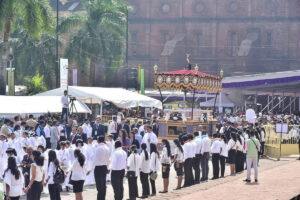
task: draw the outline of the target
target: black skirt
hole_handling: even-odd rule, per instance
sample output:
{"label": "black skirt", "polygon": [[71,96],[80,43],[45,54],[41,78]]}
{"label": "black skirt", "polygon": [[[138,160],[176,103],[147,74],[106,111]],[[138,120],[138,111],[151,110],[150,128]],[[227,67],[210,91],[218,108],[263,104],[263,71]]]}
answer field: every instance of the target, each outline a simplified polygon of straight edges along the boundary
{"label": "black skirt", "polygon": [[170,166],[170,164],[162,164],[162,177],[163,179],[168,178],[169,178]]}
{"label": "black skirt", "polygon": [[83,190],[84,180],[80,180],[76,181],[72,180],[73,190],[74,193],[78,193],[83,192]]}
{"label": "black skirt", "polygon": [[231,164],[235,164],[236,158],[236,150],[232,149],[228,152],[228,163]]}
{"label": "black skirt", "polygon": [[182,176],[183,174],[183,163],[180,163],[176,162],[175,161],[174,166],[177,176]]}

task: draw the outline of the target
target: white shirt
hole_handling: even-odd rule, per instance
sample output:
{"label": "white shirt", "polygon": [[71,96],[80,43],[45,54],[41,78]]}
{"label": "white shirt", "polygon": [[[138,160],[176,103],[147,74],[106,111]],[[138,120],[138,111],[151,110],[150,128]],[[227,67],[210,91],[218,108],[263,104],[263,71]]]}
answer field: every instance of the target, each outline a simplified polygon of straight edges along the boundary
{"label": "white shirt", "polygon": [[151,133],[145,133],[144,137],[143,138],[142,143],[145,143],[147,146],[147,151],[150,152],[150,144],[153,143],[154,143],[156,146],[158,142],[157,137],[153,132],[149,132]]}
{"label": "white shirt", "polygon": [[[261,134],[261,142],[265,142],[265,133],[262,129]],[[293,128],[293,130],[294,130],[294,129]]]}
{"label": "white shirt", "polygon": [[141,172],[146,173],[150,173],[150,155],[148,152],[148,160],[146,160],[145,153],[143,150],[142,153],[140,155],[140,168]]}
{"label": "white shirt", "polygon": [[54,163],[52,162],[50,162],[48,169],[48,174],[47,172],[48,177],[50,177],[48,181],[48,184],[54,184],[53,178],[56,171],[56,168]]}
{"label": "white shirt", "polygon": [[101,143],[96,146],[93,162],[94,160],[92,169],[94,169],[95,166],[108,166],[109,164],[110,155],[110,151],[109,147],[105,144],[103,143]]}
{"label": "white shirt", "polygon": [[221,148],[221,152],[220,155],[226,157],[228,157],[227,145],[226,144],[223,139],[220,143],[221,145],[220,144]]}
{"label": "white shirt", "polygon": [[126,162],[127,158],[127,154],[126,153],[122,148],[123,147],[118,147],[120,148],[115,149],[114,153],[112,155],[111,167],[109,168],[112,170],[121,170],[125,169],[127,164]]}
{"label": "white shirt", "polygon": [[197,142],[196,144],[195,140],[193,140],[189,143],[191,143],[193,147],[193,157],[196,157],[197,149]]}
{"label": "white shirt", "polygon": [[47,124],[44,129],[45,136],[46,138],[50,138],[51,137],[50,130],[50,126]]}
{"label": "white shirt", "polygon": [[170,156],[168,156],[168,152],[166,147],[163,147],[161,157],[161,164],[170,164],[171,162]]}
{"label": "white shirt", "polygon": [[207,152],[209,153],[211,149],[210,150],[211,146],[211,141],[208,136],[207,136],[203,138],[202,141],[201,153],[202,155]]}
{"label": "white shirt", "polygon": [[71,162],[71,158],[68,150],[66,149],[62,150],[62,149],[58,151],[57,156],[60,164],[63,168],[68,169],[69,167]]}
{"label": "white shirt", "polygon": [[[239,141],[239,139],[236,143],[236,150],[241,151],[243,151],[243,146]],[[242,142],[243,142],[243,141],[242,140]]]}
{"label": "white shirt", "polygon": [[176,162],[180,163],[184,162],[184,158],[183,151],[182,153],[178,147],[175,147],[174,154],[175,156],[176,154]]}
{"label": "white shirt", "polygon": [[228,151],[232,150],[236,150],[236,142],[232,139],[230,139],[227,145],[227,149]]}
{"label": "white shirt", "polygon": [[219,140],[217,139],[213,141],[211,148],[211,153],[214,154],[220,154],[221,148],[221,144]]}
{"label": "white shirt", "polygon": [[157,153],[153,152],[152,152],[150,156],[150,171],[155,172],[159,171],[160,167],[160,161],[159,161]]}
{"label": "white shirt", "polygon": [[[35,181],[40,182],[42,181],[43,175],[43,166],[37,166],[36,163],[31,163],[33,164],[31,165],[36,167],[36,172]],[[30,180],[32,177],[32,169],[33,169],[31,166],[30,171]]]}
{"label": "white shirt", "polygon": [[65,95],[61,97],[61,101],[63,108],[68,108],[69,100],[68,101],[68,96],[65,96]]}
{"label": "white shirt", "polygon": [[131,153],[127,160],[127,167],[128,171],[134,171],[135,173],[136,178],[139,174],[140,164],[140,156],[136,153]]}
{"label": "white shirt", "polygon": [[188,159],[189,158],[193,158],[194,156],[194,151],[193,146],[190,142],[186,142],[183,146],[184,156],[184,161]]}
{"label": "white shirt", "polygon": [[247,109],[246,112],[246,120],[249,124],[250,123],[254,124],[255,122],[256,116],[255,111],[251,108],[249,109]]}
{"label": "white shirt", "polygon": [[140,134],[142,134],[140,133],[144,131],[145,133],[144,126],[144,125],[143,125],[139,127],[138,132]]}
{"label": "white shirt", "polygon": [[92,127],[88,124],[85,123],[82,125],[83,131],[87,136],[87,137],[91,137],[92,135]]}
{"label": "white shirt", "polygon": [[72,166],[71,167],[68,171],[72,172],[71,180],[77,181],[81,180],[85,180],[86,176],[85,170],[85,166],[81,167],[79,162],[78,159],[75,159],[73,162]]}
{"label": "white shirt", "polygon": [[194,153],[198,154],[201,154],[202,142],[202,140],[200,136],[199,136],[195,138],[194,141],[196,144],[196,152]]}
{"label": "white shirt", "polygon": [[[22,196],[23,194],[23,190],[22,190],[24,183],[24,178],[22,173],[19,169],[20,174],[19,179],[16,179],[14,175],[12,175],[10,168],[6,173],[5,171],[5,176],[3,181],[5,182],[4,186],[5,189],[5,183],[6,184],[10,186],[10,189],[9,196],[12,197]],[[3,191],[6,192],[6,189]]]}
{"label": "white shirt", "polygon": [[112,121],[109,126],[109,133],[117,133],[118,126],[117,122],[113,121]]}

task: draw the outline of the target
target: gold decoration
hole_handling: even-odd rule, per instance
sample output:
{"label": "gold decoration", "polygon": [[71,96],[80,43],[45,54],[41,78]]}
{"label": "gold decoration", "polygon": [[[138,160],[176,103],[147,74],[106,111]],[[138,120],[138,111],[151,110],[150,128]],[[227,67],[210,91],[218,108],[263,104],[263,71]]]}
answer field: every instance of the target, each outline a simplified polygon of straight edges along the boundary
{"label": "gold decoration", "polygon": [[196,63],[195,70],[196,71],[200,70],[199,69],[198,65]]}
{"label": "gold decoration", "polygon": [[157,73],[158,67],[156,63],[153,68],[155,73]]}
{"label": "gold decoration", "polygon": [[221,68],[220,75],[220,77],[223,78],[224,72]]}

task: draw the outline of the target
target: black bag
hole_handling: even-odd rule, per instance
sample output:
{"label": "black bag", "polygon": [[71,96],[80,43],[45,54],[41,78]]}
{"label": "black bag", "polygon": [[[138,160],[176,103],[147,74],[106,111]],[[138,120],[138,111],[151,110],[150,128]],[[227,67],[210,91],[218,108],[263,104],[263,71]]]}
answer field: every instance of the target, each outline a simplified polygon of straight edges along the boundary
{"label": "black bag", "polygon": [[53,180],[55,184],[60,184],[64,183],[65,179],[65,175],[63,170],[58,166],[56,169],[56,171],[53,177]]}
{"label": "black bag", "polygon": [[128,171],[127,174],[127,178],[132,178],[136,177],[135,172],[136,171]]}

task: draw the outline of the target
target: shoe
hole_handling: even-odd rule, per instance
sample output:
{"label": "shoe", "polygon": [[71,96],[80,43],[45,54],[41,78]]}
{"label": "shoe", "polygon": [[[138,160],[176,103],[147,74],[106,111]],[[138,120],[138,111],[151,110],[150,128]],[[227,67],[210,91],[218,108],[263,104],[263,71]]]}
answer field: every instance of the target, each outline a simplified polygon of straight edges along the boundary
{"label": "shoe", "polygon": [[250,181],[252,180],[250,180],[246,179],[242,181],[249,183],[252,182]]}
{"label": "shoe", "polygon": [[194,184],[200,184],[200,181],[195,181]]}
{"label": "shoe", "polygon": [[159,193],[168,193],[168,191],[159,191]]}
{"label": "shoe", "polygon": [[142,196],[138,198],[144,199],[149,197],[145,195],[146,196]]}
{"label": "shoe", "polygon": [[258,179],[255,179],[256,184],[258,181]]}
{"label": "shoe", "polygon": [[212,177],[214,178],[209,179],[211,180],[215,180],[217,178]]}
{"label": "shoe", "polygon": [[226,178],[223,176],[219,177],[222,178]]}
{"label": "shoe", "polygon": [[178,187],[173,190],[180,190],[181,188],[182,187]]}
{"label": "shoe", "polygon": [[149,196],[156,196],[156,194],[152,194]]}

